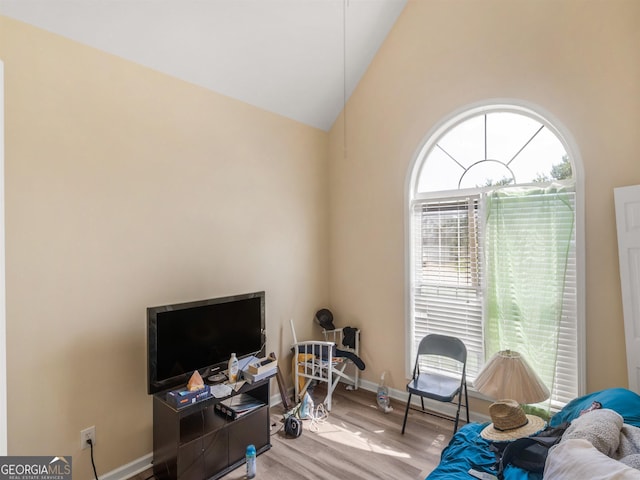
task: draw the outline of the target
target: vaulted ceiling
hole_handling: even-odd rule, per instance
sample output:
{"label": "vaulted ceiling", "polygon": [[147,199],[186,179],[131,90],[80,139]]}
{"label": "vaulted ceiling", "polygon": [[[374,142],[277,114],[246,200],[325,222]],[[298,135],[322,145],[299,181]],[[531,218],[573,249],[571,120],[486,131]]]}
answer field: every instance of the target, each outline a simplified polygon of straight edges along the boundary
{"label": "vaulted ceiling", "polygon": [[0,0],[0,14],[16,19],[259,107],[324,130],[330,129],[408,0]]}

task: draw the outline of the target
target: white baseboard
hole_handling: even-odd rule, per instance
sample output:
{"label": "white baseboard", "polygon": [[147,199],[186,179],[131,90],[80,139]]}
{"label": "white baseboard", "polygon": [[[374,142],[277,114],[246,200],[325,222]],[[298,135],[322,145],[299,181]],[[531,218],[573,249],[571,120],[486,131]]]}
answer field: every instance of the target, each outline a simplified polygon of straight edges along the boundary
{"label": "white baseboard", "polygon": [[[440,402],[428,399],[425,399],[425,407],[434,412],[441,415],[451,417],[455,416],[455,405],[448,403]],[[359,382],[359,389],[365,390],[372,393],[375,401],[375,395],[378,388],[378,384],[373,382],[361,379]],[[406,405],[408,394],[406,391],[390,388],[389,393],[390,397],[405,404]],[[471,411],[469,413],[471,422],[483,423],[491,420],[487,415],[485,415]],[[271,395],[271,405],[276,405],[282,403],[280,395]],[[412,405],[417,407],[421,406],[419,398],[414,396],[412,400]],[[293,397],[293,388],[289,388],[287,393]],[[473,393],[469,391],[469,397],[474,397]]]}
{"label": "white baseboard", "polygon": [[100,480],[126,480],[150,468],[152,465],[153,454],[149,453],[127,464],[117,468],[103,475],[98,476]]}
{"label": "white baseboard", "polygon": [[[440,402],[428,399],[425,399],[425,408],[436,413],[446,416],[451,417],[455,416],[456,405],[449,403]],[[408,397],[408,392],[391,388],[389,390],[389,395],[391,398],[406,404]],[[471,422],[483,423],[491,420],[488,416],[476,412],[470,411],[469,414]],[[360,382],[360,388],[371,392],[375,394],[378,388],[378,384],[370,381],[362,380]],[[420,407],[420,398],[415,396],[412,399],[412,406]],[[473,396],[471,392],[469,392],[469,397]]]}

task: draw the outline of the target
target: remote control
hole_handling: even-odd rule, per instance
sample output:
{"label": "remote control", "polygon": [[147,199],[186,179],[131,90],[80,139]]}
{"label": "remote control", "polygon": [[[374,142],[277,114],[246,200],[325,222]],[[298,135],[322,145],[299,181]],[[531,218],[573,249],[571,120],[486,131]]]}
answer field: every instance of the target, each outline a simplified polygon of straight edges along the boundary
{"label": "remote control", "polygon": [[471,469],[467,472],[472,476],[481,480],[497,480],[497,476],[484,472],[472,469]]}

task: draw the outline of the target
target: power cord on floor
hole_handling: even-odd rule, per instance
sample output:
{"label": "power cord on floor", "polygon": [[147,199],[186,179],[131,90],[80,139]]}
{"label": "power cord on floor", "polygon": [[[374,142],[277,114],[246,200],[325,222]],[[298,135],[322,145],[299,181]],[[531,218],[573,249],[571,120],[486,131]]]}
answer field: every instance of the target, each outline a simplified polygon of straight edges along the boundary
{"label": "power cord on floor", "polygon": [[317,405],[316,409],[311,411],[309,416],[311,421],[309,426],[309,430],[316,432],[320,431],[320,425],[324,423],[328,417],[329,414],[324,404],[322,403]]}
{"label": "power cord on floor", "polygon": [[98,477],[94,460],[93,451],[93,443],[91,439],[87,439],[87,443],[88,443],[90,447],[91,461],[95,477],[96,480],[99,480]]}
{"label": "power cord on floor", "polygon": [[284,429],[284,421],[282,421],[280,426],[274,431],[273,429],[277,426],[277,422],[273,421],[272,421],[270,425],[270,436],[272,436],[276,434]]}

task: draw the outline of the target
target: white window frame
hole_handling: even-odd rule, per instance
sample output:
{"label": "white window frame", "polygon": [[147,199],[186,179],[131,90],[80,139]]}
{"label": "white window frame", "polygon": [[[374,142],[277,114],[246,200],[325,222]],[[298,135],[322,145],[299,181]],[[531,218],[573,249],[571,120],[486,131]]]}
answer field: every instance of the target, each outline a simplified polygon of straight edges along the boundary
{"label": "white window frame", "polygon": [[[469,118],[487,113],[500,112],[510,112],[529,116],[546,126],[562,143],[571,161],[576,192],[575,207],[575,232],[577,296],[576,300],[577,314],[576,336],[577,346],[577,384],[578,395],[584,395],[586,387],[585,318],[585,232],[584,209],[584,180],[583,165],[578,147],[569,131],[559,120],[539,106],[519,100],[511,99],[491,99],[463,107],[443,119],[428,132],[415,154],[409,169],[406,181],[405,222],[405,370],[406,379],[410,378],[415,358],[413,337],[412,294],[414,277],[411,252],[413,237],[411,217],[413,202],[417,195],[417,185],[424,159],[444,133]],[[438,196],[457,196],[460,192],[455,190],[446,192],[437,192]],[[486,399],[471,388],[470,395]]]}

